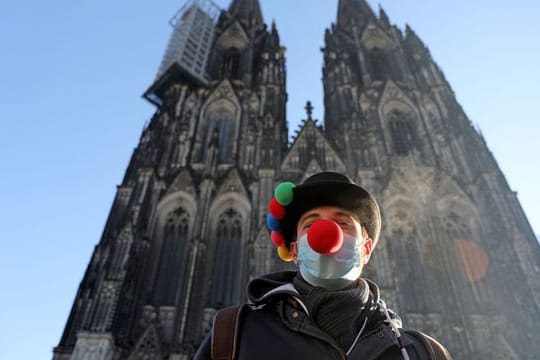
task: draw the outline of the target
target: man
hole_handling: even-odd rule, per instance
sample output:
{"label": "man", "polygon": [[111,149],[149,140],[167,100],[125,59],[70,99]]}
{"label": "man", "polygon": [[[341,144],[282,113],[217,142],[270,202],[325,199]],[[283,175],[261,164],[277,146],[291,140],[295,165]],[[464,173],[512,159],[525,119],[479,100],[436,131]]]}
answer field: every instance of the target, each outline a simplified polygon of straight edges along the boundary
{"label": "man", "polygon": [[378,287],[372,282],[361,277],[363,267],[368,261],[378,241],[381,227],[381,217],[378,205],[370,193],[340,173],[322,172],[309,177],[303,184],[295,187],[292,183],[279,183],[269,206],[270,212],[267,223],[281,259],[294,262],[300,271],[288,271],[271,274],[255,279],[248,284],[247,292],[250,306],[233,308],[219,313],[214,322],[214,328],[201,345],[194,359],[363,359],[395,360],[400,359],[451,359],[449,353],[434,339],[415,331],[400,331],[401,321],[395,313],[387,309],[380,296]]}

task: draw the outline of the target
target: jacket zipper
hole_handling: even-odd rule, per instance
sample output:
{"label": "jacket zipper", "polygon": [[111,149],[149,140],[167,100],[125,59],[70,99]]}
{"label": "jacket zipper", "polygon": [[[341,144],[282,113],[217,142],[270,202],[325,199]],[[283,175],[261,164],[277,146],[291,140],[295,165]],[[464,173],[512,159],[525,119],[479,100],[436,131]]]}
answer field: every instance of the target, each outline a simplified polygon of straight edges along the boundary
{"label": "jacket zipper", "polygon": [[[304,331],[307,330],[301,327],[297,327],[297,331],[313,337],[317,339],[325,342],[332,346],[338,353],[343,360],[347,360],[347,355],[343,349],[340,348],[330,336],[321,336],[323,335],[318,333],[309,331]],[[291,304],[297,311],[299,299],[294,299]],[[311,320],[307,313],[307,318],[302,321]],[[283,307],[281,311],[285,312],[285,307]],[[301,307],[305,310],[305,305]]]}

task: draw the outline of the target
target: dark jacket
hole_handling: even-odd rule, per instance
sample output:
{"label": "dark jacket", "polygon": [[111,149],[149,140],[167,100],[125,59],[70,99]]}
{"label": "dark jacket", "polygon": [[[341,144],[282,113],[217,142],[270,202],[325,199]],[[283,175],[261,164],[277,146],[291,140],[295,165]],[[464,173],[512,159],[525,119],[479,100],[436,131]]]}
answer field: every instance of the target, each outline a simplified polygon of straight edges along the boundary
{"label": "dark jacket", "polygon": [[[373,311],[369,312],[357,341],[348,350],[342,349],[330,335],[318,328],[310,318],[292,282],[296,272],[279,272],[255,279],[248,285],[248,296],[252,308],[243,315],[239,340],[236,340],[239,347],[238,360],[253,359],[285,359],[289,358],[297,360],[306,359],[325,359],[402,360],[403,356],[396,335],[384,310],[384,303],[378,299],[378,290],[375,284],[370,283],[371,299],[373,299]],[[401,336],[410,360],[421,360],[433,358],[417,338],[406,333]],[[211,335],[209,334],[202,343],[194,359],[198,360],[210,359],[211,345]],[[400,327],[402,321],[392,312],[388,312],[392,321]],[[434,357],[438,359],[450,359],[449,355],[445,357]]]}

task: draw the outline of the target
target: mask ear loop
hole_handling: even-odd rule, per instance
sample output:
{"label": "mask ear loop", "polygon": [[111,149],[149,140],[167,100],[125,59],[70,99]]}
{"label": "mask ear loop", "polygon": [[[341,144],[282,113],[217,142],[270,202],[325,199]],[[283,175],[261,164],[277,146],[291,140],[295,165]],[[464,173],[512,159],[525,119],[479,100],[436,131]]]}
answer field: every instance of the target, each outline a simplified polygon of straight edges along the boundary
{"label": "mask ear loop", "polygon": [[[359,245],[362,246],[362,252],[364,264],[363,265],[367,264],[371,256],[371,250],[369,254],[366,254],[365,246],[366,242],[371,241],[372,241],[365,227],[362,223],[360,223],[361,229],[362,243]],[[372,250],[372,248],[370,245],[370,249]]]}
{"label": "mask ear loop", "polygon": [[299,264],[298,263],[297,259],[298,255],[298,245],[297,241],[299,240],[295,240],[295,241],[290,243],[289,246],[290,252],[293,260],[292,260],[295,265]]}

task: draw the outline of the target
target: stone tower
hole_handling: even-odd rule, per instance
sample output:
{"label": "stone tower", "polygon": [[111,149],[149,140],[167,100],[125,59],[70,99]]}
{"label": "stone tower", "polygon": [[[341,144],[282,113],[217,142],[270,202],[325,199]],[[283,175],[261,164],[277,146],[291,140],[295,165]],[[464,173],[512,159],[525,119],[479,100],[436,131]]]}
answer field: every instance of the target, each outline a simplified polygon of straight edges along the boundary
{"label": "stone tower", "polygon": [[[184,57],[170,65],[146,92],[145,97],[157,106],[156,112],[142,134],[118,191],[101,239],[95,250],[79,289],[59,346],[55,350],[55,359],[117,359],[121,358],[188,359],[211,324],[216,309],[244,301],[244,285],[251,274],[271,269],[264,259],[255,267],[255,239],[266,236],[264,225],[265,213],[282,155],[287,149],[288,131],[285,119],[286,91],[285,53],[275,26],[265,26],[258,0],[234,0],[227,11],[221,11],[212,33],[202,33],[202,42],[214,38],[208,59],[203,59],[205,51],[191,52],[209,63],[203,76],[184,64],[186,51],[176,52],[168,46],[166,62],[177,54]],[[191,1],[185,17],[190,23],[175,27],[187,33],[201,34],[185,27],[197,25],[192,13],[200,14],[202,1]],[[204,25],[209,17],[199,16]],[[263,248],[270,248],[265,238]],[[194,42],[189,37],[185,43]]]}
{"label": "stone tower", "polygon": [[383,9],[377,17],[364,0],[340,0],[337,21],[325,34],[323,81],[325,94],[325,134],[341,156],[348,172],[376,194],[383,210],[383,230],[380,247],[375,252],[366,275],[376,280],[388,301],[400,313],[407,327],[422,329],[441,339],[457,359],[534,359],[540,350],[536,337],[540,328],[540,248],[516,197],[512,192],[480,133],[476,131],[458,103],[451,88],[426,47],[409,26],[404,33],[391,24]]}
{"label": "stone tower", "polygon": [[[285,52],[274,24],[265,26],[258,0],[236,0],[209,25],[211,14],[205,11],[204,0],[191,0],[184,15],[190,21],[174,27],[188,37],[172,36],[159,76],[144,95],[157,110],[142,134],[118,191],[102,235],[82,281],[54,359],[189,359],[219,308],[244,301],[243,288],[249,277],[288,267],[278,260],[265,227],[266,206],[275,184],[285,179],[298,183],[319,170],[341,171],[373,191],[384,212],[382,238],[365,273],[379,284],[387,303],[402,315],[406,327],[423,330],[439,338],[458,359],[533,359],[540,346],[534,339],[540,330],[540,249],[522,210],[479,132],[473,128],[425,45],[408,26],[405,33],[392,25],[383,10],[376,15],[364,0],[339,0],[337,22],[325,32],[323,80],[325,101],[324,126],[311,117],[311,106],[291,145],[287,141]],[[198,16],[205,31],[195,31]]]}

